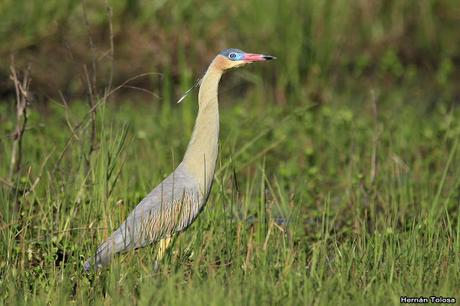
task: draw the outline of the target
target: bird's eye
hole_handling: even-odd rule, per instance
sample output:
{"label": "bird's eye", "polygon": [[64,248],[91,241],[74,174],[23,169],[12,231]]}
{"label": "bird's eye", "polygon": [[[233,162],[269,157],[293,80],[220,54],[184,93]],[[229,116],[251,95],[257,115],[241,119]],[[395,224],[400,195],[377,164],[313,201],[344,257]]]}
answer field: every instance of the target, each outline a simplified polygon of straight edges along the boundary
{"label": "bird's eye", "polygon": [[235,52],[231,52],[228,56],[231,60],[235,60],[237,58],[237,54]]}

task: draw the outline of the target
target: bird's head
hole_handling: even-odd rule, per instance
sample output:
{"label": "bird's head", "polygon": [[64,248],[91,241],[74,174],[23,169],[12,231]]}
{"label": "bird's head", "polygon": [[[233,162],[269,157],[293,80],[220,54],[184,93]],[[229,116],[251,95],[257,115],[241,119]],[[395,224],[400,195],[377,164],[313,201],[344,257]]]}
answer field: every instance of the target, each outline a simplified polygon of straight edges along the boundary
{"label": "bird's head", "polygon": [[226,49],[220,52],[217,56],[215,60],[215,64],[219,69],[225,70],[242,66],[250,63],[269,60],[276,59],[276,57],[270,55],[247,53],[241,50],[233,48],[229,48],[231,49]]}

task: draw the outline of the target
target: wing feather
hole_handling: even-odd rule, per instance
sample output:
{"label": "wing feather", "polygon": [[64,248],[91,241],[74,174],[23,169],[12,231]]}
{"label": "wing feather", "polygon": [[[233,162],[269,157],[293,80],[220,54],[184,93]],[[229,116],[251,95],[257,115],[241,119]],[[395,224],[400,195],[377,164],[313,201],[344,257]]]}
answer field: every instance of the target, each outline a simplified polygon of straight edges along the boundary
{"label": "wing feather", "polygon": [[139,203],[115,232],[104,242],[99,246],[93,259],[88,260],[85,264],[85,268],[87,271],[94,262],[96,266],[101,266],[107,263],[114,254],[126,251],[130,249],[143,247],[149,244],[170,236],[175,233],[185,230],[194,220],[201,210],[204,204],[204,198],[200,190],[197,180],[192,177],[181,163],[167,178],[154,189]]}

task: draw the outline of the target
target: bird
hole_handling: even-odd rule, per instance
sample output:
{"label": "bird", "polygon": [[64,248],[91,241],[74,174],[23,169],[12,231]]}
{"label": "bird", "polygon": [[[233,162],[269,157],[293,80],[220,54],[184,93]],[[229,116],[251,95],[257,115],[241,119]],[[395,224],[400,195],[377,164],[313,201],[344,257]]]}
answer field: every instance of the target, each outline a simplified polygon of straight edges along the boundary
{"label": "bird", "polygon": [[212,185],[218,152],[219,124],[218,93],[218,87],[221,77],[225,71],[251,63],[277,59],[273,56],[262,54],[248,53],[238,49],[230,48],[219,52],[212,61],[199,83],[198,104],[198,111],[192,135],[183,158],[175,170],[147,195],[133,210],[122,224],[103,242],[99,245],[94,255],[84,263],[84,271],[97,270],[108,265],[115,255],[133,249],[141,248],[159,241],[159,247],[155,263],[162,259],[174,236],[183,231],[192,224],[204,207],[209,196]]}

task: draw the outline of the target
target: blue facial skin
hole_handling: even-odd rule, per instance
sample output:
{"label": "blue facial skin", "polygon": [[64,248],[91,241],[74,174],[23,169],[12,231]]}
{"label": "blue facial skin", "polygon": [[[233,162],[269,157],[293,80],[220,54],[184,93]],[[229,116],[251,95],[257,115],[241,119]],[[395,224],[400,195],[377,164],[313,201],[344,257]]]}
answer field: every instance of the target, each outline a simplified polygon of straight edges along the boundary
{"label": "blue facial skin", "polygon": [[220,52],[219,54],[228,58],[229,60],[236,61],[242,60],[244,57],[245,52],[241,50],[233,48],[229,48],[231,49],[226,49]]}

